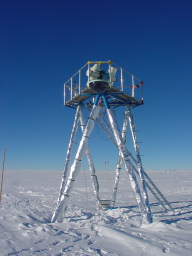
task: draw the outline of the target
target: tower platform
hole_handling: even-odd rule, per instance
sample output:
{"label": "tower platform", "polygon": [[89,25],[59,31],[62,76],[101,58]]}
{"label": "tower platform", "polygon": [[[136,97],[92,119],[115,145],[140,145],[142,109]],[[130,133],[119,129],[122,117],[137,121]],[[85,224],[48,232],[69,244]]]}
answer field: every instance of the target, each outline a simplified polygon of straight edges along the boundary
{"label": "tower platform", "polygon": [[137,77],[123,68],[118,66],[112,65],[112,61],[89,61],[64,83],[64,105],[68,107],[76,108],[79,104],[84,103],[90,105],[93,100],[94,96],[101,95],[106,96],[110,107],[116,108],[116,107],[129,105],[132,107],[136,107],[144,103],[143,98],[143,82]]}
{"label": "tower platform", "polygon": [[[100,94],[107,95],[110,106],[115,107],[123,106],[128,105],[132,105],[130,106],[135,107],[144,104],[144,103],[143,99],[139,99],[139,100],[134,97],[130,96],[127,94],[126,94],[119,89],[115,87],[110,87],[112,88],[108,88],[103,92]],[[81,103],[87,101],[90,105],[89,98],[95,95],[98,95],[98,92],[95,90],[91,88],[86,88],[82,90],[81,93],[69,100],[65,102],[65,105],[69,107],[76,107]]]}

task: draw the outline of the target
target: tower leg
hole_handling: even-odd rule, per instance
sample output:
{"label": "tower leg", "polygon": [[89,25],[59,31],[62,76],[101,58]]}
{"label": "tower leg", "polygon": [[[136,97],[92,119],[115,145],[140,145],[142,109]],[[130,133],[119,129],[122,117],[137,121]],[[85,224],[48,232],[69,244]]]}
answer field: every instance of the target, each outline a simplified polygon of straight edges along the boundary
{"label": "tower leg", "polygon": [[136,132],[134,120],[133,115],[130,107],[126,112],[126,114],[128,117],[131,131],[133,140],[133,142],[136,154],[137,160],[137,170],[140,178],[141,184],[141,190],[143,197],[145,206],[149,206],[149,202],[148,195],[146,187],[146,185],[144,177],[143,168],[140,154],[139,145],[137,142]]}
{"label": "tower leg", "polygon": [[[122,166],[122,161],[121,154],[119,154],[119,156],[115,172],[115,181],[113,190],[112,199],[112,206],[114,207],[115,205],[117,193],[118,187],[120,176],[120,174]],[[122,133],[121,134],[123,143],[125,144],[126,140],[126,137],[128,126],[129,125],[127,116],[125,115],[122,131]]]}
{"label": "tower leg", "polygon": [[[143,193],[144,193],[146,200],[148,200],[146,188],[147,186],[148,188],[156,198],[162,207],[167,210],[166,204],[170,210],[174,211],[170,204],[163,195],[153,182],[151,179],[144,170],[142,164],[139,145],[137,139],[136,131],[136,127],[133,115],[131,108],[127,108],[129,109],[126,112],[126,114],[129,120],[129,123],[133,141],[134,148],[136,153],[137,161],[137,168],[142,184]],[[145,182],[145,178],[146,178],[148,182]]]}
{"label": "tower leg", "polygon": [[90,135],[94,127],[95,121],[99,114],[101,108],[98,104],[99,97],[98,99],[97,97],[96,103],[93,107],[88,120],[81,139],[78,149],[76,153],[75,159],[71,167],[68,179],[63,193],[60,200],[59,204],[52,217],[51,222],[55,222],[57,220],[58,216],[65,212],[65,208],[66,210],[68,200],[73,186],[74,182],[79,170],[81,163],[82,156],[85,150],[85,146],[87,143]]}
{"label": "tower leg", "polygon": [[[112,111],[106,103],[108,117],[113,131],[114,132],[114,136],[116,140],[117,145],[119,149],[120,154],[124,161],[126,170],[128,171],[132,188],[134,189],[136,195],[136,199],[138,203],[138,205],[141,211],[142,217],[142,223],[151,223],[152,221],[152,216],[149,204],[145,197],[145,196],[140,190],[139,185],[135,176],[134,171],[133,173],[132,162],[131,164],[129,153],[125,145],[122,140],[122,138],[118,130],[117,124]],[[103,100],[106,101],[106,98]]]}
{"label": "tower leg", "polygon": [[79,117],[80,107],[78,106],[76,111],[74,120],[72,129],[68,146],[66,157],[63,173],[62,179],[60,187],[59,196],[58,198],[56,207],[55,212],[56,212],[60,204],[61,197],[63,194],[64,189],[66,182],[66,178],[68,173],[70,160],[71,158],[71,154],[74,143],[74,138],[75,138],[78,127]]}
{"label": "tower leg", "polygon": [[[96,172],[93,160],[90,150],[88,146],[88,144],[86,144],[85,149],[85,155],[86,155],[89,167],[89,169],[91,173],[92,182],[95,196],[96,196],[98,207],[99,207],[100,200],[99,193],[99,185],[98,180],[96,174]],[[83,115],[83,106],[81,106],[80,109],[80,126],[83,133],[84,131],[84,130],[86,126],[85,121]]]}
{"label": "tower leg", "polygon": [[[145,181],[147,189],[150,191],[160,204],[160,205],[165,211],[172,210],[174,213],[174,210],[166,199],[157,187],[152,180],[143,169],[144,174],[145,178]],[[102,118],[102,115],[100,119],[97,119],[97,122],[100,126],[105,132],[111,141],[117,146],[110,128],[108,127],[106,123]],[[120,171],[122,167],[122,158],[121,161],[121,166],[119,160],[116,169],[116,174],[115,183],[112,196],[112,204],[114,207],[116,195],[114,199],[114,191],[116,191],[118,190],[118,186],[120,175]],[[133,161],[136,166],[137,166],[137,159],[129,152],[131,160]],[[137,169],[138,168],[134,166],[134,171],[139,177],[139,174]],[[126,119],[128,118],[127,116]],[[116,193],[117,195],[117,192],[115,192]]]}
{"label": "tower leg", "polygon": [[[160,204],[161,207],[166,211],[170,210],[174,212],[174,210],[164,196],[145,171],[143,168],[144,175],[145,177],[145,181],[147,189],[150,191]],[[113,191],[112,199],[113,207],[114,207],[116,199],[116,194],[114,199],[114,192],[117,194],[119,180],[120,176],[120,172],[122,168],[122,157],[121,159],[121,163],[119,162],[120,160],[119,158],[118,163],[116,169],[116,174],[115,183]],[[111,131],[112,131],[107,125],[104,120],[100,119],[97,119],[97,122],[100,126],[106,133],[109,139],[117,146],[115,140],[114,141],[114,136]],[[133,162],[137,167],[137,159],[129,152],[131,160],[133,161]],[[139,174],[137,169],[138,168],[134,166],[134,171],[139,177]],[[128,115],[126,113],[126,120],[128,119]]]}

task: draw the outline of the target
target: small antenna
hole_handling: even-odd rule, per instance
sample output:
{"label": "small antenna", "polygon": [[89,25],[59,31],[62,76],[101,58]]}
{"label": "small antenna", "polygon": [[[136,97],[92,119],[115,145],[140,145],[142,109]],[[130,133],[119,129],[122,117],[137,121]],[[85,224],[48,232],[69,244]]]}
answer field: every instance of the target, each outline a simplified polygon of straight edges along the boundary
{"label": "small antenna", "polygon": [[1,168],[1,177],[0,192],[0,203],[2,200],[2,195],[3,187],[4,177],[5,167],[6,153],[6,148],[3,153],[2,170]]}

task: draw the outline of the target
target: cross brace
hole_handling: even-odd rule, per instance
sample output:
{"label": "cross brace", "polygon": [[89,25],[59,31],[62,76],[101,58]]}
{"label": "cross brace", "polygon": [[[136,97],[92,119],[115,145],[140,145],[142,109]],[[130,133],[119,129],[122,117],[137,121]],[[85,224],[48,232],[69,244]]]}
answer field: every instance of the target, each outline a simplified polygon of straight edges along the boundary
{"label": "cross brace", "polygon": [[[57,220],[62,220],[64,214],[67,207],[68,202],[74,183],[79,172],[83,155],[84,153],[86,156],[88,161],[89,169],[91,173],[93,187],[95,196],[96,196],[98,208],[101,202],[99,194],[99,184],[97,178],[93,160],[88,145],[89,138],[94,127],[96,120],[101,125],[118,148],[119,152],[118,165],[117,163],[115,182],[112,197],[112,202],[114,207],[119,182],[120,172],[123,163],[130,179],[130,183],[135,195],[142,217],[142,223],[152,223],[152,216],[148,196],[147,189],[153,194],[163,207],[167,210],[167,206],[172,209],[170,205],[158,189],[154,183],[145,172],[142,166],[142,163],[140,155],[139,146],[136,135],[135,125],[131,108],[127,108],[125,112],[125,117],[122,132],[120,133],[118,128],[116,119],[105,95],[97,95],[87,122],[85,122],[83,115],[83,105],[79,104],[77,108],[71,134],[66,157],[64,169],[59,195],[56,207],[51,220],[53,223]],[[70,166],[72,150],[78,127],[79,124],[83,133],[72,165]],[[136,160],[128,150],[126,146],[126,137],[128,126],[130,126],[134,147],[136,154]],[[110,126],[106,126],[102,119],[102,109],[105,108]]]}

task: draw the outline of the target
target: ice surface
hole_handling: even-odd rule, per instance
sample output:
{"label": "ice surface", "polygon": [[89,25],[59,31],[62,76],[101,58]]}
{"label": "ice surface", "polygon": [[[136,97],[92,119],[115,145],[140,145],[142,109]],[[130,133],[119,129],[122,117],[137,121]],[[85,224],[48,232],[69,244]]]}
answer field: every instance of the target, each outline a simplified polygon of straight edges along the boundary
{"label": "ice surface", "polygon": [[[89,173],[82,170],[77,180],[74,190],[70,199],[68,209],[65,217],[62,223],[50,223],[51,216],[56,203],[62,172],[46,171],[6,171],[3,199],[0,208],[0,256],[14,255],[21,256],[27,256],[34,255],[42,256],[46,255],[55,256],[67,255],[72,256],[89,256],[93,255],[106,256],[140,256],[175,255],[192,256],[192,250],[192,171],[150,171],[149,174],[170,202],[172,206],[175,210],[175,214],[168,212],[166,213],[161,209],[152,196],[150,198],[154,219],[154,223],[139,227],[140,217],[133,194],[130,187],[126,173],[123,173],[120,180],[120,187],[117,199],[117,207],[100,212],[96,212],[96,203],[92,189],[91,181]],[[101,199],[111,199],[112,185],[114,181],[114,173],[109,171],[105,172],[100,171],[98,173],[101,190]]]}

